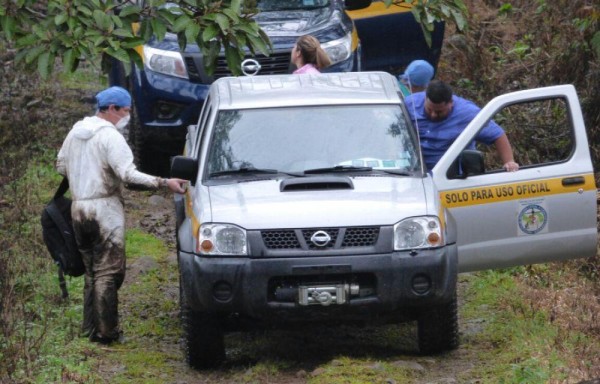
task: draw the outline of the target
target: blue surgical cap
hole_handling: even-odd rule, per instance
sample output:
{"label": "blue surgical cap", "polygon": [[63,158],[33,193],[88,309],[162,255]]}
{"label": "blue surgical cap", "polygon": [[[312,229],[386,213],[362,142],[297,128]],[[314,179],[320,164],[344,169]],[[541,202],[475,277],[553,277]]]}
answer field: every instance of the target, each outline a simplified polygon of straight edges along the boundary
{"label": "blue surgical cap", "polygon": [[430,82],[434,75],[434,70],[433,66],[424,60],[416,60],[411,62],[406,69],[404,74],[400,76],[400,79],[414,86],[426,86]]}
{"label": "blue surgical cap", "polygon": [[96,95],[96,99],[98,103],[98,108],[107,107],[110,105],[114,105],[120,107],[131,107],[131,97],[128,91],[121,87],[114,86],[104,90],[100,92]]}

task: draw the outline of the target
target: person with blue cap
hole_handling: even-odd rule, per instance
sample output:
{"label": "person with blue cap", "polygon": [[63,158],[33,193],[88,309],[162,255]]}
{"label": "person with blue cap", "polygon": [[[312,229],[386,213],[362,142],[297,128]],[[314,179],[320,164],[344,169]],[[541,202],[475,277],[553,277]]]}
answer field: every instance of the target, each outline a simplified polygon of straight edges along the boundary
{"label": "person with blue cap", "polygon": [[431,64],[424,60],[413,60],[407,67],[404,73],[399,76],[399,85],[403,95],[407,96],[413,93],[424,91],[434,75],[434,69]]}
{"label": "person with blue cap", "polygon": [[95,115],[86,117],[75,124],[68,134],[57,156],[57,171],[68,179],[73,201],[71,211],[75,236],[85,267],[85,273],[82,334],[93,341],[107,344],[120,339],[121,333],[119,326],[117,292],[125,278],[125,221],[122,192],[123,186],[147,189],[167,188],[174,193],[184,193],[184,179],[165,179],[140,172],[136,169],[132,152],[121,132],[130,120],[131,100],[129,92],[123,88],[114,86],[100,92],[96,95],[97,111]]}

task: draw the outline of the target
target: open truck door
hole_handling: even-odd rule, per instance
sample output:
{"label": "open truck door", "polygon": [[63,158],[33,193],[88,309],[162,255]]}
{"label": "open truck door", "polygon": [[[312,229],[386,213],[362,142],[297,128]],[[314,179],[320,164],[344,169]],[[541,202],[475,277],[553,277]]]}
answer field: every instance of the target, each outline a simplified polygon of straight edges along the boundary
{"label": "open truck door", "polygon": [[[449,232],[448,237],[457,241],[460,272],[506,267],[592,256],[596,254],[597,240],[597,192],[584,121],[575,88],[570,84],[510,93],[494,98],[467,127],[432,170],[433,178],[440,197],[443,214]],[[455,167],[462,153],[477,134],[491,119],[505,129],[512,144],[516,160],[522,166],[518,172],[505,172],[499,164],[493,165],[494,150],[485,155],[485,169],[458,175]]]}

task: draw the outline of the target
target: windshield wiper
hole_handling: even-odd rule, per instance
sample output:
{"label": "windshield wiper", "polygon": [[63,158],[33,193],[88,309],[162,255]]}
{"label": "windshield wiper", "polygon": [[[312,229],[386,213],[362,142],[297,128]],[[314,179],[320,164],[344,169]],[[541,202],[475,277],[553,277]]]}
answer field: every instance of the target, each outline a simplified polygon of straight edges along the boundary
{"label": "windshield wiper", "polygon": [[238,169],[232,169],[220,171],[210,173],[209,177],[215,177],[231,175],[258,174],[283,174],[295,177],[304,177],[304,175],[300,173],[286,172],[281,171],[274,169],[263,169],[252,167],[242,167]]}
{"label": "windshield wiper", "polygon": [[304,171],[304,174],[318,174],[322,173],[343,172],[361,172],[372,171],[373,169],[372,167],[368,167],[360,166],[362,167],[350,166],[343,165],[345,166],[339,166],[321,168],[309,169]]}
{"label": "windshield wiper", "polygon": [[412,173],[404,170],[394,169],[377,169],[380,171],[391,174],[395,175],[406,176],[412,176]]}
{"label": "windshield wiper", "polygon": [[212,177],[216,177],[228,175],[247,174],[276,174],[280,172],[275,169],[263,169],[252,167],[241,167],[239,168],[213,172],[208,176]]}

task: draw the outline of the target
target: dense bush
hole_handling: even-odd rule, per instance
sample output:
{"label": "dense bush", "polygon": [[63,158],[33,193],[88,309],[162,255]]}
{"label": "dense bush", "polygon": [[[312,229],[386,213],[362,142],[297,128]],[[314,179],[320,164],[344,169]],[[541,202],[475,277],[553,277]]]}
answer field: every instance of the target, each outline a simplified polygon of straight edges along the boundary
{"label": "dense bush", "polygon": [[584,0],[536,0],[515,0],[508,2],[489,0],[466,0],[469,11],[469,29],[463,34],[448,32],[438,76],[452,83],[457,92],[482,104],[500,94],[516,90],[560,84],[574,84],[579,95],[589,136],[595,169],[600,170],[600,76],[600,4]]}

